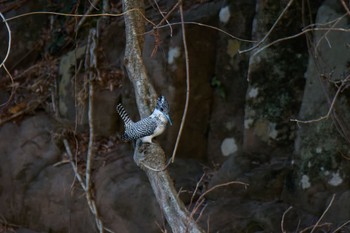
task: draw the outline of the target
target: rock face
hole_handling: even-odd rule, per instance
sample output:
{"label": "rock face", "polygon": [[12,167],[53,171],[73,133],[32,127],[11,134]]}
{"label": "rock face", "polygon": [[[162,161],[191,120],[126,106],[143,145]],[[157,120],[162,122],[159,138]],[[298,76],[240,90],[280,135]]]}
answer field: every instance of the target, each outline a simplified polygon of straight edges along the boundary
{"label": "rock face", "polygon": [[[39,114],[23,121],[20,125],[8,124],[2,127],[0,131],[0,153],[7,156],[0,156],[0,207],[3,218],[10,222],[25,226],[31,229],[48,232],[96,232],[93,218],[89,210],[83,193],[76,179],[69,163],[58,164],[63,158],[63,153],[56,146],[52,134],[56,129],[54,122],[44,114]],[[133,162],[129,152],[125,147],[122,147],[102,158],[105,166],[101,167],[101,162],[96,165],[96,171],[93,175],[96,186],[96,200],[98,204],[100,213],[103,217],[105,225],[117,232],[142,232],[144,228],[152,232],[156,232],[158,228],[154,222],[162,222],[160,211],[146,177],[141,172]]]}
{"label": "rock face", "polygon": [[[299,109],[303,89],[305,65],[307,60],[306,53],[307,49],[304,38],[297,38],[295,42],[286,44],[280,43],[263,50],[258,51],[262,46],[252,50],[252,55],[249,62],[248,75],[249,85],[246,94],[244,133],[244,140],[243,145],[245,153],[254,154],[260,154],[262,159],[283,154],[287,154],[291,151],[295,135],[295,124],[290,121],[291,116],[296,115]],[[271,28],[271,19],[277,18],[283,8],[277,1],[265,1],[267,2],[257,4],[257,12],[253,26],[253,39],[261,41]],[[276,38],[282,38],[288,35],[292,35],[298,32],[301,16],[294,10],[289,10],[277,25],[275,30],[263,45],[273,42]],[[285,25],[289,25],[288,30],[285,29]]]}
{"label": "rock face", "polygon": [[[349,34],[338,28],[349,28],[348,17],[339,1],[310,1],[308,8],[300,1],[273,1],[184,1],[190,82],[190,98],[187,117],[177,155],[176,163],[169,168],[181,198],[193,210],[193,203],[207,190],[214,189],[205,195],[206,207],[198,220],[203,227],[210,225],[209,232],[296,232],[313,225],[332,200],[331,206],[322,221],[332,224],[316,229],[321,231],[332,230],[349,220],[349,149],[350,136],[348,100]],[[0,109],[0,219],[22,226],[17,232],[35,231],[42,232],[98,232],[83,193],[75,178],[70,164],[62,161],[65,157],[65,150],[62,145],[62,137],[69,136],[73,127],[80,143],[77,154],[80,168],[84,171],[87,128],[87,70],[76,71],[76,65],[84,62],[86,50],[86,37],[82,38],[72,47],[67,39],[62,45],[52,32],[53,38],[45,40],[43,56],[56,56],[57,74],[49,76],[56,79],[46,88],[56,88],[57,112],[50,111],[53,97],[47,98],[22,118],[5,124],[2,117],[9,113],[18,114],[17,103],[26,98],[25,85],[35,85],[15,76],[15,83],[0,81],[0,99],[7,100],[12,87],[16,87],[15,98]],[[116,232],[159,232],[167,228],[157,202],[145,176],[132,160],[132,144],[122,144],[114,138],[123,130],[115,110],[116,103],[121,101],[134,121],[139,119],[131,85],[123,71],[124,30],[122,18],[110,18],[101,24],[97,55],[100,75],[95,81],[94,116],[96,151],[92,176],[95,199],[102,219],[106,226]],[[182,117],[186,93],[186,70],[181,28],[179,14],[173,12],[167,19],[170,23],[156,30],[152,25],[146,25],[153,33],[146,33],[143,57],[150,77],[158,93],[166,96],[170,103],[173,126],[157,139],[169,156],[172,152]],[[34,51],[21,62],[15,62],[31,48],[21,40],[14,40],[13,53],[9,61],[18,71],[34,64],[39,52]],[[156,5],[147,5],[146,14],[153,23],[163,20]],[[170,11],[177,1],[157,1],[162,11]],[[40,31],[32,25],[27,29],[36,33],[21,37],[36,41]],[[325,116],[332,106],[332,111],[328,118],[307,123],[291,121],[291,119],[312,120]],[[303,28],[306,35],[284,40],[262,49],[277,40],[300,33]],[[54,25],[72,25],[72,21],[53,18]],[[23,26],[14,23],[13,29],[23,30]],[[245,182],[247,186],[229,183],[233,181]],[[80,33],[85,36],[87,28],[81,28]],[[274,25],[282,11],[285,15]],[[112,10],[117,11],[119,6],[111,4]],[[88,28],[94,19],[85,23]],[[33,9],[29,0],[26,6]],[[35,73],[28,77],[35,79]]]}
{"label": "rock face", "polygon": [[[217,41],[218,31],[196,25],[190,24],[186,26],[186,33],[188,53],[190,87],[190,97],[188,111],[186,121],[178,150],[178,156],[184,158],[194,158],[202,160],[206,160],[206,155],[208,144],[208,139],[209,121],[212,110],[212,102],[213,90],[209,81],[215,76],[215,66],[217,50]],[[173,36],[169,39],[169,30],[159,30],[160,41],[168,41],[167,45],[163,43],[159,46],[157,53],[152,56],[156,45],[154,39],[154,35],[146,37],[144,56],[145,64],[149,72],[157,91],[162,94],[168,97],[171,103],[171,116],[174,123],[172,127],[169,127],[166,137],[162,137],[161,143],[165,145],[165,150],[167,154],[171,154],[173,150],[184,109],[186,94],[186,76],[185,57],[182,38],[181,27],[178,25],[173,27]],[[186,21],[192,22],[193,21],[205,24],[217,25],[217,14],[219,10],[220,4],[216,3],[206,3],[199,8],[193,6],[193,12],[185,15]],[[179,21],[178,17],[172,20]]]}
{"label": "rock face", "polygon": [[215,75],[210,80],[214,93],[212,100],[208,134],[208,150],[207,154],[208,160],[216,163],[220,163],[226,160],[230,156],[238,154],[242,152],[242,148],[244,128],[243,126],[244,118],[245,94],[247,89],[246,72],[243,71],[248,69],[248,58],[247,54],[239,54],[239,50],[251,44],[240,39],[251,39],[251,26],[255,10],[255,1],[236,1],[226,5],[222,5],[218,15],[218,26],[222,29],[237,37],[238,38],[232,38],[220,33],[217,42],[217,50],[215,68]]}
{"label": "rock face", "polygon": [[[313,56],[309,57],[308,67],[305,75],[306,83],[303,99],[299,115],[299,119],[304,120],[315,120],[311,123],[305,124],[299,124],[298,136],[295,142],[295,151],[298,163],[297,182],[300,189],[300,195],[305,198],[304,207],[314,211],[317,204],[326,202],[330,194],[336,190],[348,190],[348,185],[346,179],[346,175],[349,171],[349,162],[347,158],[349,155],[349,122],[350,112],[348,106],[348,96],[343,94],[343,89],[339,92],[339,88],[343,88],[348,79],[348,66],[350,59],[349,53],[344,51],[349,50],[347,45],[350,38],[348,34],[335,30],[329,31],[318,31],[314,33],[313,43],[315,46],[312,51]],[[333,20],[337,20],[336,27],[345,28],[349,26],[348,20],[342,17],[344,11],[340,4],[332,1],[325,1],[323,5],[318,9],[316,20],[319,25],[329,22]],[[332,107],[331,115],[324,119],[320,119],[326,115]],[[324,195],[319,195],[311,200],[310,196],[316,195],[321,192]],[[317,193],[314,192],[317,186]],[[333,105],[331,104],[336,97]],[[340,95],[336,95],[337,91]]]}

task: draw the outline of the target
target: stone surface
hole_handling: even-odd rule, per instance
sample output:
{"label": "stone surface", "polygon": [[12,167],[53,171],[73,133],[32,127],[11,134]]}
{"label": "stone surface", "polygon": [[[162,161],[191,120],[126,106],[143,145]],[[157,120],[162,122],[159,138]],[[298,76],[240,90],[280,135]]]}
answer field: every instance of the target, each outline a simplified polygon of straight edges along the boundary
{"label": "stone surface", "polygon": [[[95,232],[94,219],[89,210],[83,193],[75,178],[70,163],[56,164],[61,160],[64,153],[57,148],[52,136],[55,131],[55,123],[50,118],[43,114],[37,114],[37,116],[29,117],[18,125],[11,123],[4,125],[0,130],[0,211],[2,218],[8,222],[26,226],[30,229],[47,232]],[[162,216],[150,186],[146,177],[133,161],[132,154],[124,145],[113,152],[100,158],[96,155],[93,178],[98,208],[107,226],[115,232],[158,232],[159,228],[156,223],[162,225]]]}
{"label": "stone surface", "polygon": [[[326,119],[307,124],[299,124],[298,132],[295,144],[295,151],[298,161],[298,171],[296,179],[302,184],[298,186],[304,190],[299,194],[304,198],[309,210],[315,209],[318,203],[310,199],[309,195],[314,195],[316,186],[316,190],[331,193],[335,190],[341,190],[348,189],[348,185],[345,180],[346,175],[349,171],[348,159],[344,158],[349,155],[349,125],[347,120],[350,116],[346,95],[340,94],[337,99],[334,106],[335,111]],[[348,34],[345,34],[339,31],[316,31],[314,37],[314,45],[313,56],[309,56],[308,68],[305,74],[306,82],[303,99],[299,115],[299,120],[314,120],[326,115],[329,110],[332,101],[337,90],[337,86],[333,82],[344,80],[350,59],[349,53],[345,52],[349,50],[347,44],[350,38]],[[316,19],[316,23],[322,24],[338,18],[337,27],[344,28],[349,26],[348,20],[339,18],[345,13],[340,3],[332,1],[325,1],[318,10]],[[330,196],[322,195],[321,203],[325,203]],[[305,177],[309,179],[305,184]]]}
{"label": "stone surface", "polygon": [[[243,126],[245,98],[247,85],[246,71],[248,67],[248,58],[247,54],[239,54],[238,50],[243,49],[251,44],[231,37],[225,34],[219,33],[217,43],[217,48],[215,68],[215,74],[209,79],[214,92],[211,105],[211,112],[208,133],[208,140],[207,157],[210,162],[221,164],[226,158],[221,152],[221,145],[224,139],[233,137],[237,145],[237,153],[242,153],[243,134],[244,130]],[[224,5],[221,5],[221,10],[226,8],[230,10],[231,16],[228,22],[224,24],[218,23],[219,28],[241,39],[247,39],[251,38],[251,26],[255,11],[255,1],[232,1]],[[220,13],[216,16],[220,18]]]}
{"label": "stone surface", "polygon": [[228,156],[234,154],[237,150],[237,145],[234,138],[225,138],[222,143],[221,146],[221,152],[223,156]]}
{"label": "stone surface", "polygon": [[[311,124],[295,124],[290,118],[306,120],[325,115],[340,83],[348,74],[348,34],[340,31],[314,31],[302,36],[277,43],[252,57],[256,49],[248,53],[239,53],[255,44],[232,37],[219,31],[223,30],[240,38],[258,40],[263,39],[289,1],[252,1],[183,1],[186,21],[212,25],[220,30],[196,24],[185,24],[189,55],[191,94],[189,110],[176,161],[168,167],[180,197],[191,209],[205,191],[212,190],[205,195],[204,211],[195,213],[202,226],[208,226],[208,232],[280,232],[298,232],[314,224],[327,208],[334,192],[335,199],[322,221],[331,224],[316,230],[321,232],[332,231],[349,219],[349,150],[348,101],[349,95],[346,88],[339,95],[335,105],[336,112],[329,119]],[[44,45],[45,49],[27,54],[33,49],[33,41],[25,44],[23,40],[36,40],[42,31],[33,26],[43,26],[39,21],[50,17],[28,16],[29,21],[39,23],[28,27],[33,34],[24,33],[19,41],[18,32],[26,28],[12,20],[15,41],[9,64],[15,69],[34,65],[39,54],[52,56],[59,61],[60,79],[56,80],[60,87],[58,93],[61,118],[59,124],[48,117],[51,98],[31,112],[0,128],[0,217],[9,222],[28,228],[16,231],[59,232],[96,232],[95,224],[81,190],[68,163],[58,164],[65,153],[59,140],[63,132],[69,131],[76,122],[76,113],[80,112],[77,138],[86,138],[88,130],[86,123],[86,70],[75,73],[75,64],[84,60],[86,33],[97,18],[89,18],[74,39],[74,46],[61,42],[65,27],[58,24],[74,26],[68,17],[51,17],[59,31],[47,33],[54,37]],[[113,150],[103,154],[105,145],[97,143],[93,171],[94,192],[98,208],[105,224],[115,232],[159,232],[167,228],[146,177],[132,160],[132,144],[118,144],[112,139]],[[139,119],[132,86],[123,73],[124,30],[122,17],[110,17],[101,22],[99,46],[97,52],[101,76],[96,80],[95,113],[96,139],[102,141],[114,134],[117,127],[117,137],[123,130],[115,110],[116,103],[122,101],[133,120]],[[148,22],[143,55],[151,79],[158,93],[164,95],[169,99],[175,124],[157,139],[169,156],[172,152],[183,110],[186,88],[184,54],[180,24],[164,25],[157,31]],[[310,7],[303,6],[301,1],[294,1],[262,45],[301,32],[302,27],[315,22],[319,25],[346,14],[339,2],[330,0],[322,1],[309,1]],[[156,5],[146,2],[146,17],[157,23],[163,19]],[[168,12],[178,1],[161,1],[157,2],[163,12]],[[26,84],[16,79],[17,95],[22,98],[22,86]],[[172,23],[181,21],[175,10],[167,19]],[[345,18],[330,26],[349,28]],[[9,12],[10,16],[19,12],[28,12],[27,1],[20,10]],[[85,152],[83,144],[79,155],[84,169]],[[72,85],[74,75],[79,81],[76,94]],[[1,79],[1,89],[6,91],[4,100],[12,86],[4,86]],[[224,185],[233,181],[246,182],[248,187],[239,184]],[[313,35],[308,47],[305,39]],[[68,36],[62,41],[69,42],[74,38]],[[113,10],[117,12],[119,6],[111,4]],[[7,106],[1,106],[1,113],[7,111]],[[82,105],[76,108],[77,97]],[[33,73],[29,78],[35,81]],[[285,218],[281,227],[283,214]]]}
{"label": "stone surface", "polygon": [[[59,69],[60,80],[59,83],[59,94],[58,92],[59,99],[58,104],[59,114],[63,121],[66,122],[67,126],[76,127],[78,131],[82,132],[82,131],[86,130],[88,123],[87,113],[88,97],[88,92],[89,86],[87,76],[82,74],[74,75],[76,63],[76,60],[82,60],[87,48],[84,46],[72,51],[63,56],[60,62]],[[113,89],[115,84],[110,83],[112,89],[101,89],[99,86],[103,81],[101,76],[101,80],[94,81],[94,95],[93,102],[94,112],[93,119],[95,127],[95,134],[101,136],[107,136],[114,135],[116,129],[117,115],[115,109],[121,90],[117,90]]]}
{"label": "stone surface", "polygon": [[[281,226],[281,222],[283,214],[288,208],[288,205],[278,202],[268,202],[250,201],[246,203],[244,199],[234,198],[228,199],[221,199],[219,203],[209,201],[207,204],[207,211],[205,211],[202,219],[208,219],[207,226],[209,226],[208,232],[238,233],[241,232],[282,232]],[[313,216],[305,213],[299,209],[293,207],[286,215],[283,224],[283,229],[287,232],[294,232],[308,227],[310,222],[312,222]]]}
{"label": "stone surface", "polygon": [[94,180],[96,191],[96,198],[97,204],[100,210],[105,223],[109,228],[114,229],[118,232],[156,232],[160,229],[156,224],[162,225],[163,220],[161,211],[150,186],[146,176],[142,172],[135,164],[132,158],[132,151],[128,151],[130,156],[125,156],[126,147],[122,147],[107,156],[108,163],[104,166],[99,168],[97,172]]}
{"label": "stone surface", "polygon": [[[299,3],[295,3],[294,8],[288,10],[269,37],[258,47],[252,50],[249,65],[247,77],[249,84],[246,96],[245,109],[245,123],[243,149],[246,153],[257,154],[265,154],[269,156],[280,156],[282,150],[284,155],[289,153],[293,150],[292,146],[295,135],[295,124],[289,121],[292,116],[297,114],[301,100],[304,82],[303,74],[306,68],[307,54],[307,47],[304,38],[296,38],[294,43],[278,43],[266,49],[259,50],[264,46],[278,38],[282,38],[288,35],[292,35],[298,32],[301,23],[300,18],[300,12],[295,12],[295,9]],[[285,6],[276,1],[266,1],[257,3],[257,10],[253,26],[253,39],[258,40],[262,40]],[[287,30],[284,25],[289,25]]]}
{"label": "stone surface", "polygon": [[[47,15],[37,15],[36,17],[32,17],[19,19],[8,22],[11,31],[12,39],[10,49],[10,55],[7,60],[6,64],[11,64],[11,68],[17,67],[28,68],[32,61],[36,59],[40,56],[41,50],[45,48],[41,42],[42,32],[42,28],[45,27],[48,17]],[[47,4],[47,1],[39,0],[36,2],[31,2],[21,3],[21,7],[15,6],[11,7],[6,7],[6,4],[2,4],[1,8],[4,18],[9,18],[32,11],[40,11],[42,6]],[[8,32],[3,23],[0,29],[0,37],[3,38],[0,42],[0,54],[1,64],[7,51],[9,39],[8,36]],[[5,76],[5,71],[1,68],[0,73],[1,76]],[[17,23],[22,20],[26,23]]]}
{"label": "stone surface", "polygon": [[[215,69],[216,47],[217,31],[196,25],[186,25],[186,32],[190,70],[190,98],[188,111],[185,125],[177,153],[179,157],[190,158],[194,158],[205,160],[208,141],[207,137],[208,125],[211,112],[212,89],[210,85],[210,80],[214,75]],[[168,128],[166,135],[159,137],[162,144],[167,154],[171,154],[175,143],[184,108],[186,93],[186,78],[185,63],[182,37],[180,27],[174,25],[171,38],[168,30],[159,30],[159,41],[168,41],[168,45],[162,42],[158,48],[153,35],[146,36],[144,56],[145,64],[155,86],[157,93],[165,95],[168,99],[170,103],[171,115],[174,125]],[[208,2],[199,7],[194,7],[192,13],[185,15],[186,20],[212,24],[217,24],[217,13],[221,4]],[[167,64],[169,59],[169,52],[171,55],[175,48],[177,57],[172,55],[170,64]],[[206,12],[205,17],[200,16]],[[152,55],[153,51],[158,51]]]}

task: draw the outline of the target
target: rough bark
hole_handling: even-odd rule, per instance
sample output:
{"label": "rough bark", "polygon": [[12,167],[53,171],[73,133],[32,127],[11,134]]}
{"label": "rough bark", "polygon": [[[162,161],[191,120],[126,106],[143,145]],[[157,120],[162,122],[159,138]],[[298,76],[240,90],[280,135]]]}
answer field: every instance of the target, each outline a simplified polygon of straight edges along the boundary
{"label": "rough bark", "polygon": [[204,232],[197,224],[190,214],[181,200],[180,200],[176,190],[167,170],[164,170],[166,163],[164,151],[158,144],[143,144],[135,150],[134,157],[136,164],[144,170],[148,177],[157,200],[169,225],[174,233],[182,233],[186,232],[197,233]]}
{"label": "rough bark", "polygon": [[[137,143],[134,154],[134,159],[137,165],[144,170],[148,177],[158,202],[171,228],[174,233],[191,232],[195,233],[199,232],[203,232],[193,219],[179,198],[175,189],[172,181],[167,170],[162,170],[166,167],[164,150],[158,144],[141,144]],[[147,73],[142,58],[142,50],[144,30],[144,19],[142,15],[145,12],[143,8],[144,4],[142,0],[123,0],[123,11],[128,13],[125,14],[126,45],[124,61],[130,79],[134,86],[137,104],[141,117],[145,117],[150,114],[150,110],[154,105],[154,101],[157,97],[154,89],[147,76]]]}
{"label": "rough bark", "polygon": [[129,78],[132,83],[135,90],[136,101],[139,109],[140,115],[143,118],[151,114],[150,107],[153,107],[154,101],[157,97],[154,89],[148,78],[142,57],[142,49],[144,42],[144,35],[145,29],[143,14],[144,16],[144,4],[142,0],[123,0],[123,10],[126,14],[124,16],[125,21],[126,41],[126,45],[124,59],[124,63],[127,69],[128,74]]}

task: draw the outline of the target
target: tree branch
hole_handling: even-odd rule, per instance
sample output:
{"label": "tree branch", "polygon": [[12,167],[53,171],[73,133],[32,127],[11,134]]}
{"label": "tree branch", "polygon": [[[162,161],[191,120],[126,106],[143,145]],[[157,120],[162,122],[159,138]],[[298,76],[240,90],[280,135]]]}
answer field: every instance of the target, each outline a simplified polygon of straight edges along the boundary
{"label": "tree branch", "polygon": [[[162,210],[169,225],[174,233],[182,233],[187,232],[196,233],[200,233],[204,232],[197,224],[188,211],[183,203],[179,198],[176,190],[167,170],[162,170],[166,165],[165,155],[164,152],[160,146],[152,143],[153,144],[143,144],[135,150],[134,158],[138,158],[135,161],[139,167],[144,170],[148,177],[158,202]],[[150,166],[154,169],[149,169]]]}
{"label": "tree branch", "polygon": [[0,18],[2,18],[2,19],[5,24],[8,34],[8,44],[6,54],[4,58],[1,62],[0,65],[0,69],[3,66],[7,59],[9,55],[11,48],[11,31],[6,19],[5,18],[1,12],[0,14]]}
{"label": "tree branch", "polygon": [[[135,90],[135,94],[136,100],[141,117],[143,118],[151,114],[151,109],[154,105],[154,101],[157,97],[155,90],[150,82],[146,72],[142,57],[142,49],[144,42],[144,38],[143,38],[145,30],[144,27],[144,19],[142,15],[144,12],[144,4],[142,0],[123,0],[123,12],[129,12],[124,15],[125,22],[126,40],[126,45],[124,59],[125,66],[126,66],[129,78],[132,83]],[[139,9],[136,11],[132,10],[134,9]]]}
{"label": "tree branch", "polygon": [[186,96],[184,110],[178,133],[178,134],[173,152],[171,160],[172,164],[174,162],[176,153],[180,140],[182,132],[185,122],[187,114],[189,104],[190,92],[190,80],[189,59],[188,51],[187,47],[186,34],[184,22],[184,16],[183,12],[182,1],[180,0],[179,8],[180,16],[182,24],[181,23],[182,33],[182,38],[184,49],[185,60],[186,70]]}
{"label": "tree branch", "polygon": [[[157,144],[141,144],[137,141],[134,153],[135,163],[144,170],[147,175],[154,192],[157,200],[171,228],[174,233],[181,233],[185,232],[198,233],[203,232],[193,219],[183,203],[181,201],[178,196],[172,181],[167,170],[164,170],[166,163],[165,155],[163,149]],[[136,99],[139,111],[142,119],[150,114],[150,109],[154,106],[154,102],[157,96],[155,91],[147,76],[147,73],[142,58],[142,48],[144,40],[144,20],[143,16],[144,8],[144,4],[142,0],[123,0],[123,11],[128,13],[124,15],[125,20],[126,40],[125,56],[124,59],[128,74],[130,80],[134,86]],[[131,9],[139,9],[137,12]]]}

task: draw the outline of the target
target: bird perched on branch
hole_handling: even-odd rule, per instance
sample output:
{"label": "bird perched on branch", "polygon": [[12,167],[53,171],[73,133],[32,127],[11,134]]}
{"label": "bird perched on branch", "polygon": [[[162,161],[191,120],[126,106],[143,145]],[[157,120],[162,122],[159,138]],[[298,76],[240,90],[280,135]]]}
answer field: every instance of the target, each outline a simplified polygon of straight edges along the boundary
{"label": "bird perched on branch", "polygon": [[136,122],[133,122],[124,108],[121,103],[117,105],[117,111],[124,123],[125,128],[125,132],[122,136],[122,141],[128,141],[140,139],[144,142],[152,143],[152,139],[157,136],[163,133],[165,129],[168,122],[172,125],[172,122],[169,115],[170,110],[169,105],[167,101],[164,96],[160,96],[157,100],[156,106],[152,114],[149,116]]}

